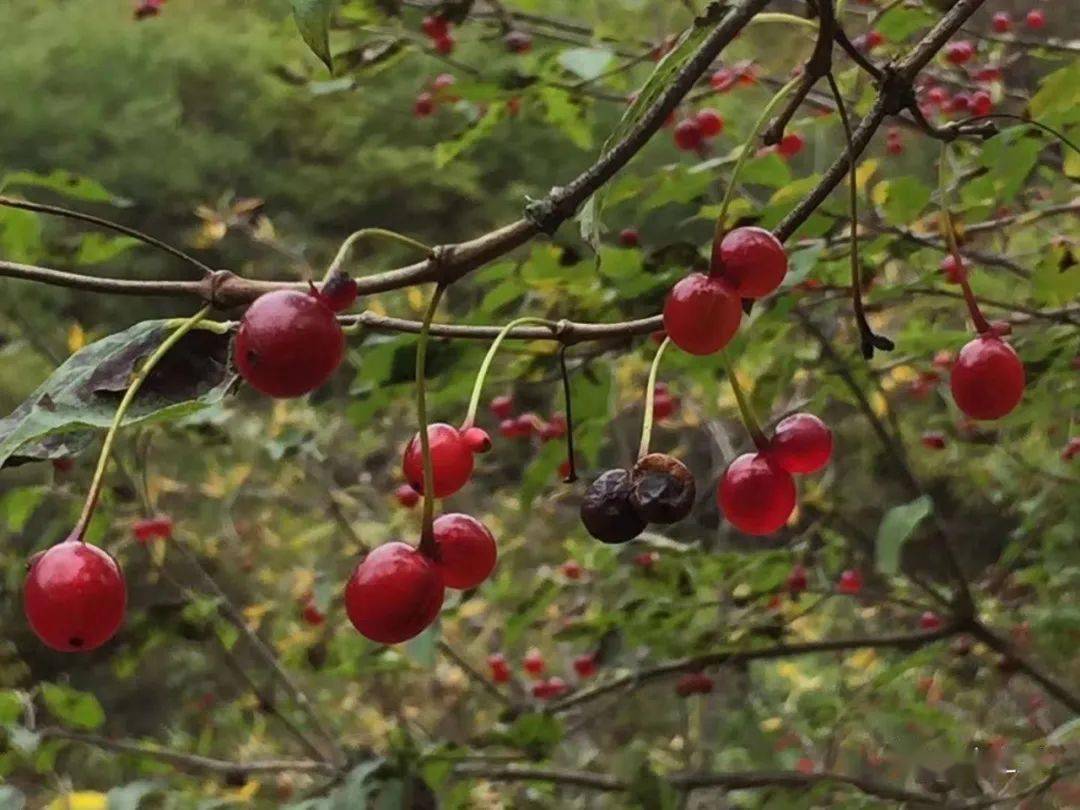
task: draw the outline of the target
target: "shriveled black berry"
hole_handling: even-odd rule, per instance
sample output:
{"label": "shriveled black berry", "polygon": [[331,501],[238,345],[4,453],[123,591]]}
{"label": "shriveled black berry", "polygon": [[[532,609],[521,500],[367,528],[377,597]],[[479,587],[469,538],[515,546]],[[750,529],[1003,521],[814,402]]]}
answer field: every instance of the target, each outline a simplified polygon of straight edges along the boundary
{"label": "shriveled black berry", "polygon": [[630,483],[631,487],[630,502],[642,519],[649,523],[664,524],[674,523],[686,517],[692,509],[696,495],[696,486],[693,477],[687,467],[680,461],[666,454],[654,453],[645,456],[639,460],[631,472]]}
{"label": "shriveled black berry", "polygon": [[580,513],[583,524],[591,535],[605,543],[614,544],[627,542],[642,532],[648,524],[630,504],[630,474],[624,469],[613,469],[603,473],[588,487],[581,505]]}

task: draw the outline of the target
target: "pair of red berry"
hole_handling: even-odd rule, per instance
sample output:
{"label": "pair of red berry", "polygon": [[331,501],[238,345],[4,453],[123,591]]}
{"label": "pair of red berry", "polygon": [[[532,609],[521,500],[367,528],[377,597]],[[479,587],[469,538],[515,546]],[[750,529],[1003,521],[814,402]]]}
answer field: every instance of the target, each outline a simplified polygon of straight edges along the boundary
{"label": "pair of red berry", "polygon": [[725,518],[743,532],[753,535],[770,534],[785,525],[796,505],[796,489],[792,475],[816,472],[827,464],[832,454],[833,438],[830,429],[817,417],[808,413],[797,413],[783,419],[777,426],[773,436],[766,447],[756,452],[741,455],[729,465],[718,486],[717,499]]}
{"label": "pair of red berry", "polygon": [[709,140],[721,134],[724,128],[724,121],[722,117],[715,109],[705,108],[693,115],[682,120],[674,127],[673,136],[676,147],[685,151],[694,151],[699,149]]}
{"label": "pair of red berry", "polygon": [[448,513],[434,520],[432,550],[430,555],[403,542],[391,542],[374,549],[356,567],[346,586],[345,603],[348,616],[355,628],[368,639],[382,644],[396,644],[415,637],[433,623],[441,608],[446,587],[463,590],[476,587],[489,577],[496,564],[497,550],[494,536],[481,522],[466,514]]}
{"label": "pair of red berry", "polygon": [[686,352],[697,355],[713,354],[726,346],[738,329],[742,316],[742,298],[758,298],[773,292],[780,284],[787,273],[788,259],[782,245],[769,231],[756,227],[738,227],[713,243],[710,273],[693,272],[675,284],[667,297],[663,312],[664,329],[673,342]]}
{"label": "pair of red berry", "polygon": [[432,46],[439,54],[448,55],[454,50],[455,42],[452,32],[452,26],[449,20],[440,15],[429,15],[423,18],[421,26],[422,31],[431,41]]}
{"label": "pair of red berry", "polygon": [[414,103],[413,113],[415,117],[420,118],[428,117],[434,113],[439,102],[454,102],[459,99],[450,89],[456,82],[455,76],[448,73],[443,73],[436,76],[431,83],[430,90],[425,90],[418,94]]}

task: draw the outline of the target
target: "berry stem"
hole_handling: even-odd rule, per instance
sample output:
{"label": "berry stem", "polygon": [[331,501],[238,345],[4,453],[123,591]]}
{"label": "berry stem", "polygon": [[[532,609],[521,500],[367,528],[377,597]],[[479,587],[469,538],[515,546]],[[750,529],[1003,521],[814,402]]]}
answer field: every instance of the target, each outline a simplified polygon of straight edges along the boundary
{"label": "berry stem", "polygon": [[365,239],[378,238],[404,245],[430,256],[434,253],[433,248],[417,240],[390,230],[379,228],[366,228],[357,231],[348,236],[341,245],[335,257],[327,270],[323,280],[328,279],[340,270],[350,250],[356,243]]}
{"label": "berry stem", "polygon": [[751,408],[734,370],[726,351],[721,350],[720,354],[739,409],[742,420],[750,435],[757,449],[762,452],[768,448],[769,441],[760,426]]}
{"label": "berry stem", "polygon": [[537,317],[522,317],[513,320],[506,324],[493,340],[477,374],[466,416],[461,426],[462,431],[472,427],[475,421],[483,385],[491,364],[500,345],[512,329],[524,325],[541,325],[556,330],[558,326],[555,322]]}
{"label": "berry stem", "polygon": [[569,468],[568,473],[563,480],[564,483],[574,483],[577,479],[574,443],[574,423],[572,409],[572,400],[570,380],[566,361],[567,345],[563,344],[559,351],[559,363],[563,386],[567,427],[566,432],[567,458]]}
{"label": "berry stem", "polygon": [[798,85],[800,78],[796,77],[778,90],[766,105],[755,122],[751,131],[745,142],[734,167],[721,204],[721,210],[717,219],[714,239],[718,240],[722,238],[725,232],[725,226],[726,216],[733,198],[739,176],[748,157],[754,150],[758,137],[775,110],[786,95]]}
{"label": "berry stem", "polygon": [[1052,136],[1076,152],[1080,154],[1080,147],[1061,132],[1054,128],[1035,120],[1029,119],[1016,115],[1004,113],[993,113],[985,115],[966,118],[957,122],[958,127],[965,124],[994,119],[1005,119],[1014,120],[1023,124],[1037,128]]}
{"label": "berry stem", "polygon": [[434,475],[429,438],[427,432],[428,424],[426,400],[426,356],[432,320],[445,288],[442,284],[438,284],[433,293],[423,319],[421,330],[418,338],[416,360],[417,412],[423,464],[423,497],[421,537],[419,547],[420,551],[430,557],[434,550],[433,522],[434,518]]}
{"label": "berry stem", "polygon": [[[71,536],[72,539],[85,542],[85,534],[100,497],[106,468],[117,433],[130,406],[138,392],[150,373],[166,353],[174,346],[210,312],[210,306],[206,306],[189,318],[181,321],[172,332],[147,359],[133,377],[118,407],[103,443],[98,462],[82,512]],[[172,326],[176,321],[167,321],[165,326]]]}
{"label": "berry stem", "polygon": [[651,365],[647,383],[643,423],[638,458],[642,458],[648,454],[651,440],[651,436],[654,419],[654,390],[660,362],[665,351],[671,341],[669,337],[665,337],[657,349]]}
{"label": "berry stem", "polygon": [[991,327],[981,310],[970,286],[966,268],[960,252],[952,217],[948,204],[947,168],[948,164],[948,143],[943,140],[940,153],[939,165],[940,227],[957,269],[957,275],[970,316],[978,333],[983,334],[990,332]]}

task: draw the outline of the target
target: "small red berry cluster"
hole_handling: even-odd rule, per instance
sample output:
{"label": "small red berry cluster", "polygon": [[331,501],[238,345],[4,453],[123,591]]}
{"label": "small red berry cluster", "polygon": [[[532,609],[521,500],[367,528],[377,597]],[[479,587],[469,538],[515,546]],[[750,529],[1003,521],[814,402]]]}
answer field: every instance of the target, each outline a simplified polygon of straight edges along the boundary
{"label": "small red berry cluster", "polygon": [[460,99],[452,89],[456,82],[455,77],[449,73],[442,73],[435,76],[430,83],[429,88],[419,93],[414,101],[413,113],[416,118],[425,118],[431,116],[436,110],[439,103],[454,103]]}
{"label": "small red berry cluster", "polygon": [[421,29],[431,42],[432,46],[436,52],[444,56],[453,53],[455,42],[450,21],[441,15],[429,15],[422,18]]}
{"label": "small red berry cluster", "polygon": [[724,121],[722,117],[715,109],[706,108],[678,122],[673,129],[674,142],[677,148],[684,151],[697,151],[703,148],[708,141],[720,135],[724,129]]}
{"label": "small red berry cluster", "polygon": [[[542,653],[537,648],[531,648],[522,659],[521,667],[528,678],[534,682],[529,690],[535,699],[543,701],[555,699],[569,692],[571,686],[560,676],[545,676],[547,672],[547,663]],[[494,653],[488,657],[487,663],[492,681],[497,684],[506,684],[512,680],[512,672],[509,663],[503,653]],[[595,676],[599,669],[598,658],[595,653],[585,653],[575,657],[572,662],[572,667],[580,682]]]}
{"label": "small red berry cluster", "polygon": [[132,527],[133,534],[138,542],[145,545],[154,540],[167,540],[171,538],[174,528],[173,520],[168,515],[161,515],[137,520]]}
{"label": "small red berry cluster", "polygon": [[713,90],[719,93],[725,93],[738,86],[751,86],[757,82],[756,67],[752,61],[748,60],[735,63],[729,67],[722,67],[716,70],[710,77],[710,84]]}
{"label": "small red berry cluster", "polygon": [[514,416],[514,400],[510,394],[494,397],[488,405],[492,413],[499,421],[498,430],[500,435],[506,438],[528,439],[537,436],[544,442],[562,438],[566,435],[568,428],[566,417],[560,413],[554,413],[547,422],[534,412],[527,412]]}

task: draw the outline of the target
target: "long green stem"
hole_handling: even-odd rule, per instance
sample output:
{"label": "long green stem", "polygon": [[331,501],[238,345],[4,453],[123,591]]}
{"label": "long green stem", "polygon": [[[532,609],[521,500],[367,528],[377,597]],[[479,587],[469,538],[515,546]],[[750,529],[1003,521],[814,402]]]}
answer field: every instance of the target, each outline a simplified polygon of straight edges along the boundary
{"label": "long green stem", "polygon": [[649,450],[654,419],[654,402],[655,396],[654,392],[659,365],[662,357],[670,342],[670,337],[665,337],[658,348],[652,362],[647,384],[643,423],[638,455],[639,459],[648,454]]}
{"label": "long green stem", "polygon": [[430,556],[434,546],[433,524],[434,516],[434,475],[428,431],[428,422],[426,402],[426,356],[431,324],[445,288],[439,283],[433,293],[423,320],[418,340],[416,359],[417,412],[423,465],[423,502],[420,550]]}
{"label": "long green stem", "polygon": [[483,386],[490,367],[499,347],[510,331],[519,326],[528,325],[543,325],[555,330],[558,326],[555,322],[537,317],[523,317],[513,320],[505,325],[493,340],[477,374],[474,384],[466,416],[460,428],[465,429],[473,426],[478,409]]}
{"label": "long green stem", "polygon": [[939,164],[940,227],[956,267],[958,278],[967,308],[978,333],[983,334],[991,331],[991,326],[981,311],[970,285],[964,261],[959,249],[948,201],[947,169],[948,165],[948,142],[943,141],[941,145]]}
{"label": "long green stem", "polygon": [[721,350],[720,354],[739,409],[742,420],[759,452],[765,450],[769,443],[756,418],[742,389],[726,351]]}
{"label": "long green stem", "polygon": [[419,241],[387,229],[377,228],[366,228],[355,232],[345,239],[328,269],[324,278],[329,278],[341,268],[349,252],[356,243],[365,239],[379,238],[407,246],[430,256],[434,252],[431,247]]}
{"label": "long green stem", "polygon": [[104,440],[98,462],[82,512],[71,538],[80,541],[84,541],[89,522],[99,501],[106,468],[117,433],[130,406],[138,392],[150,373],[166,353],[178,343],[180,339],[199,323],[211,311],[208,305],[179,324],[176,328],[147,359],[132,379],[118,407],[111,425]]}
{"label": "long green stem", "polygon": [[746,140],[733,169],[721,206],[721,210],[716,223],[716,239],[722,238],[725,228],[726,215],[731,204],[740,174],[747,159],[754,152],[759,135],[784,97],[799,84],[799,78],[796,77],[779,89],[766,105],[754,125],[750,134]]}

